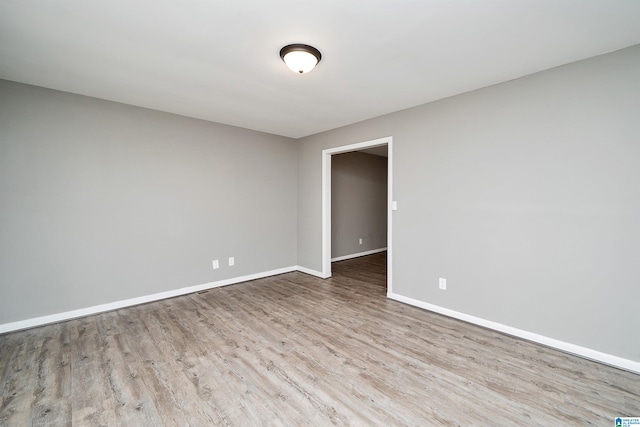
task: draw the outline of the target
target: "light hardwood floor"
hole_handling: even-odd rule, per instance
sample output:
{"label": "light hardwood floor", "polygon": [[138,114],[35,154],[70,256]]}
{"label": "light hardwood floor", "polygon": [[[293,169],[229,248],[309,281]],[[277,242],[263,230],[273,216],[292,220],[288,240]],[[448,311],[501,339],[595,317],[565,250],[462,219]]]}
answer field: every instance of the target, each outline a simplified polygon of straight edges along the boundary
{"label": "light hardwood floor", "polygon": [[284,425],[415,425],[509,426],[612,425],[615,416],[640,416],[640,376],[386,299],[385,253],[333,264],[334,278],[325,281],[300,273],[290,273],[52,325],[0,336],[0,426],[46,425],[113,426],[158,425]]}

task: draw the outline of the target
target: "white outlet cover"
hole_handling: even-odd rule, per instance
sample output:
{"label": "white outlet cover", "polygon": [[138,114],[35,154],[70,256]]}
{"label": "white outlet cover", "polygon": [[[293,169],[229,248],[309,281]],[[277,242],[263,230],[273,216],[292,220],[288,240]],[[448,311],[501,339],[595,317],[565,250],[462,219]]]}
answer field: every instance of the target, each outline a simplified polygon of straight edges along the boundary
{"label": "white outlet cover", "polygon": [[214,260],[213,259],[212,264],[213,269],[218,269],[219,267],[219,262],[218,260]]}
{"label": "white outlet cover", "polygon": [[235,262],[235,258],[233,257],[229,257],[228,264],[230,266],[234,266]]}
{"label": "white outlet cover", "polygon": [[446,290],[447,287],[446,282],[446,278],[439,278],[439,288],[443,290]]}

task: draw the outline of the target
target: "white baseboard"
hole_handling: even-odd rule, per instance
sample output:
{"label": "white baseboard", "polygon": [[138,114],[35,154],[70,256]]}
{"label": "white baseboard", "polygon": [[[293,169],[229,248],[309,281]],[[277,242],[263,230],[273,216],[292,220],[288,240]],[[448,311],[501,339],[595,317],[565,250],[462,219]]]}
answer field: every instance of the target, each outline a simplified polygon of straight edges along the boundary
{"label": "white baseboard", "polygon": [[375,249],[353,254],[347,255],[342,256],[334,258],[331,258],[331,262],[341,261],[354,258],[360,257],[377,253],[383,252],[387,250],[387,246],[383,248]]}
{"label": "white baseboard", "polygon": [[94,306],[30,319],[8,323],[0,324],[0,334],[10,332],[16,331],[87,316],[104,312],[169,298],[238,283],[267,277],[299,270],[297,266],[292,266],[279,269],[207,283],[149,295]]}
{"label": "white baseboard", "polygon": [[[0,324],[0,334],[21,330],[68,320],[160,300],[210,289],[295,271],[298,271],[318,277],[325,278],[321,272],[300,266],[292,266],[223,280],[154,294],[60,313],[10,323]],[[531,341],[586,358],[640,374],[640,363],[551,338],[455,311],[394,293],[389,293],[387,297],[394,300],[441,314]]]}
{"label": "white baseboard", "polygon": [[512,327],[459,312],[400,295],[395,293],[388,293],[387,297],[394,300],[464,321],[517,337],[550,347],[588,359],[609,365],[632,372],[640,374],[640,362],[633,361],[608,354],[588,348],[565,342],[537,334]]}
{"label": "white baseboard", "polygon": [[325,276],[322,272],[314,270],[304,267],[300,266],[296,266],[296,270],[301,272],[307,274],[324,279],[329,277],[331,276]]}

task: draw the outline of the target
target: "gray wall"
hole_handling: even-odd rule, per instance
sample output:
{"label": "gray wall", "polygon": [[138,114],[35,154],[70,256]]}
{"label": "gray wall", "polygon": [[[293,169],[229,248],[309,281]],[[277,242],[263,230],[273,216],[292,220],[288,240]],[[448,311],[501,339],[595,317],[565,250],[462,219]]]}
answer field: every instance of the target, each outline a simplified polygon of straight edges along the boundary
{"label": "gray wall", "polygon": [[[394,198],[399,203],[393,218],[393,292],[446,308],[635,361],[640,361],[640,329],[637,315],[640,292],[640,96],[640,45],[627,49],[532,75],[523,78],[305,138],[298,153],[298,264],[321,271],[321,150],[393,135]],[[438,277],[447,277],[448,291],[438,290]]]}
{"label": "gray wall", "polygon": [[[357,152],[350,152],[332,156],[331,214],[332,226],[331,232],[332,252],[332,258],[349,255],[387,247],[387,158],[379,156]],[[362,237],[362,246],[358,243]]]}
{"label": "gray wall", "polygon": [[[16,321],[295,265],[296,261],[296,213],[297,143],[291,139],[6,81],[0,81],[0,323]],[[222,267],[213,272],[210,261],[219,257]],[[236,267],[227,267],[228,256],[235,256]]]}

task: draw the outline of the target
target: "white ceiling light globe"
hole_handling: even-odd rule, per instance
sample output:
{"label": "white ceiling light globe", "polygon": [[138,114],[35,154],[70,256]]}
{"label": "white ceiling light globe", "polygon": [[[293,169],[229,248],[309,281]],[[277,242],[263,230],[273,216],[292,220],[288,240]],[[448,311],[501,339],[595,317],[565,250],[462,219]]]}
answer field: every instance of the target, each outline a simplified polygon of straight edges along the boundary
{"label": "white ceiling light globe", "polygon": [[289,68],[293,71],[299,73],[305,73],[310,71],[316,66],[318,62],[315,56],[309,53],[301,51],[294,51],[289,53],[284,56],[284,61]]}

